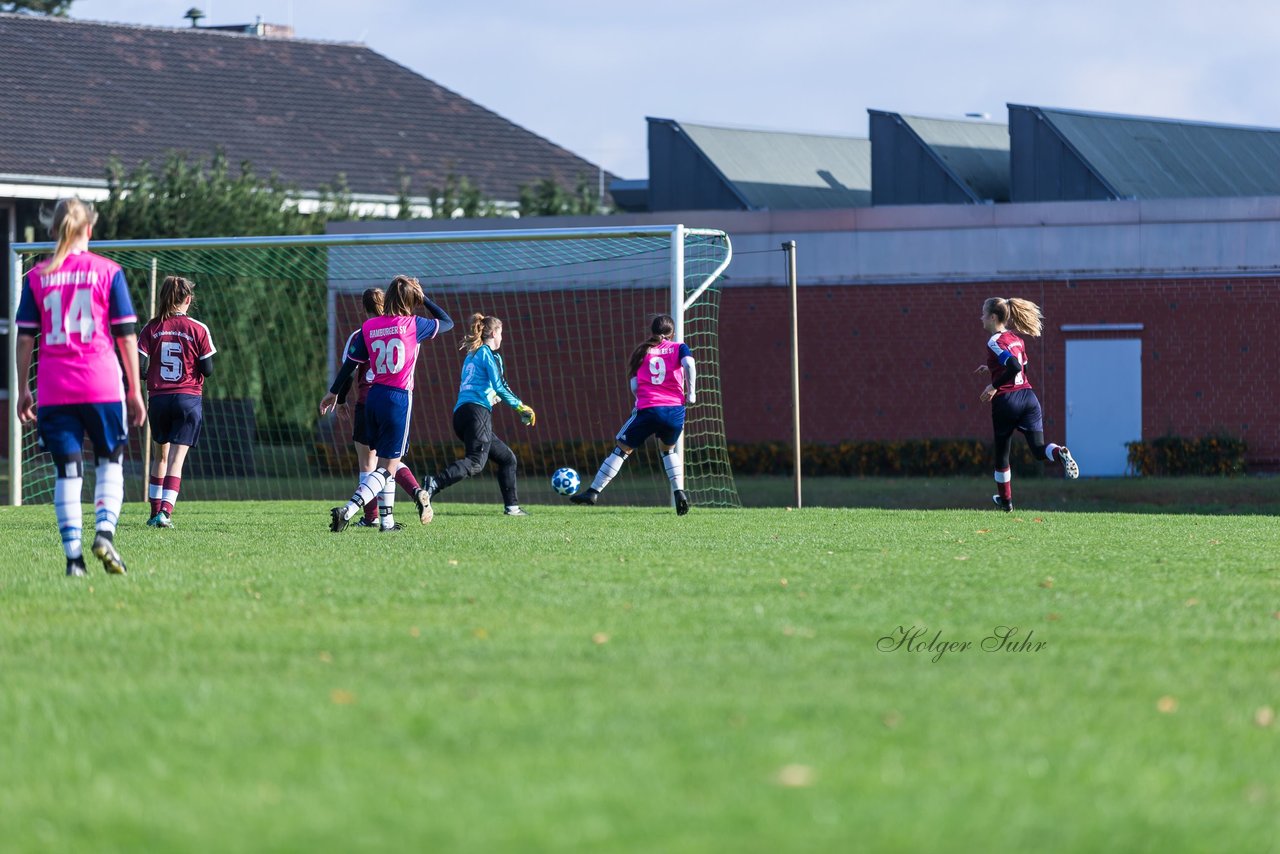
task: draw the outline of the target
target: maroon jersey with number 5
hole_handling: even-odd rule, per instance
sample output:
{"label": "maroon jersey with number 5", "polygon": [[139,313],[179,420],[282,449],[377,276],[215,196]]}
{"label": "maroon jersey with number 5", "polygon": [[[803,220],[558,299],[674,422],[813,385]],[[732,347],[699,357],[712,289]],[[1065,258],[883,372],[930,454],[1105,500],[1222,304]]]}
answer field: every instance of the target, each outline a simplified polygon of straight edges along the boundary
{"label": "maroon jersey with number 5", "polygon": [[208,327],[183,313],[167,319],[156,318],[147,323],[138,337],[138,350],[149,358],[146,382],[149,394],[180,394],[201,395],[205,377],[196,369],[199,361],[216,353]]}

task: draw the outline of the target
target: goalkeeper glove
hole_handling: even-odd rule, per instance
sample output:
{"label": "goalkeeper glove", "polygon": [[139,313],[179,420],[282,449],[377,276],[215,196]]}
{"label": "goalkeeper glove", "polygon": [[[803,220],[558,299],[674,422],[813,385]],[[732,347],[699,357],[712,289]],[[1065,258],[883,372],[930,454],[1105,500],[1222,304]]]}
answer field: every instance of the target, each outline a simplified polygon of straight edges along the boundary
{"label": "goalkeeper glove", "polygon": [[536,423],[536,414],[532,407],[522,403],[517,409],[521,419],[524,424],[531,427]]}

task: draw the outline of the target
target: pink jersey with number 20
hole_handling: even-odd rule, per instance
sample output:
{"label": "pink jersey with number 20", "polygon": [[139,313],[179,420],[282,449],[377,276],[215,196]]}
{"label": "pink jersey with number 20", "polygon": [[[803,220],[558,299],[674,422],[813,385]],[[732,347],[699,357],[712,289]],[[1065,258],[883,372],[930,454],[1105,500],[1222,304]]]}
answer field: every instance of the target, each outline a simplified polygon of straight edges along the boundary
{"label": "pink jersey with number 20", "polygon": [[681,361],[683,355],[689,355],[688,348],[680,342],[665,341],[651,347],[644,357],[637,371],[636,408],[641,409],[664,406],[684,406],[684,372]]}

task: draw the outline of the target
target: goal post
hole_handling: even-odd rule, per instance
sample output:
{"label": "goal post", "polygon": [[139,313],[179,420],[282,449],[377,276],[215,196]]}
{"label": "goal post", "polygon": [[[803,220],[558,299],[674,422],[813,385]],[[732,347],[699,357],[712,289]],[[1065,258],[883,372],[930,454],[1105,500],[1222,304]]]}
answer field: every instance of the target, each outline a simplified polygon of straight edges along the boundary
{"label": "goal post", "polygon": [[[218,352],[205,391],[205,431],[184,472],[183,499],[342,499],[356,481],[349,409],[321,418],[315,407],[330,382],[346,338],[364,319],[359,297],[367,287],[384,287],[398,274],[412,275],[455,318],[455,330],[421,346],[407,462],[421,480],[462,454],[450,424],[462,358],[459,346],[472,312],[495,315],[504,320],[503,356],[508,382],[539,413],[535,427],[526,429],[504,403],[495,407],[494,430],[520,457],[521,502],[558,501],[544,478],[561,465],[573,466],[588,482],[633,406],[626,370],[627,355],[647,334],[651,316],[669,312],[697,361],[697,403],[688,409],[683,448],[688,493],[697,506],[739,506],[725,440],[720,383],[718,312],[721,281],[733,254],[723,231],[665,226],[109,241],[94,241],[91,250],[122,264],[137,308],[145,310],[152,265],[160,278],[181,274],[197,283],[193,316],[209,326]],[[54,473],[36,447],[34,427],[16,422],[16,393],[9,396],[11,503],[51,500]],[[611,503],[665,504],[670,494],[659,455],[652,446],[634,455],[608,492]],[[8,313],[14,315],[21,276],[54,248],[51,243],[15,245],[10,252],[16,290]],[[453,487],[444,500],[498,503],[498,488],[486,475]],[[142,498],[141,431],[132,431],[127,497]],[[10,392],[19,382],[11,359]]]}

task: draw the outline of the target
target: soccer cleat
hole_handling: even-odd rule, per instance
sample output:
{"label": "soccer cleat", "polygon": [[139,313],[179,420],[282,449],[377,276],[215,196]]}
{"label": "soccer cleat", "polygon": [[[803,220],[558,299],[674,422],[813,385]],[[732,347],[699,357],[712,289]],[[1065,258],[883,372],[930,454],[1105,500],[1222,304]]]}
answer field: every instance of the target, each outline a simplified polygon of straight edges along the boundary
{"label": "soccer cleat", "polygon": [[87,576],[87,570],[82,556],[78,558],[68,558],[66,568],[66,576],[71,577],[83,577]]}
{"label": "soccer cleat", "polygon": [[1013,512],[1013,504],[1011,499],[1005,499],[997,494],[992,496],[993,501],[997,507],[1005,512]]}
{"label": "soccer cleat", "polygon": [[160,514],[158,510],[150,517],[146,523],[146,526],[151,527],[158,527],[158,521]]}
{"label": "soccer cleat", "polygon": [[570,496],[570,501],[577,504],[590,505],[595,505],[600,493],[592,487]]}
{"label": "soccer cleat", "polygon": [[171,514],[160,511],[155,518],[155,527],[168,529],[174,527],[171,518]]}
{"label": "soccer cleat", "polygon": [[366,528],[378,528],[380,524],[376,521],[371,521],[362,516],[355,523],[355,527]]}
{"label": "soccer cleat", "polygon": [[426,525],[432,521],[434,516],[434,511],[430,503],[431,496],[430,492],[424,488],[419,488],[413,493],[413,498],[420,520],[421,524]]}
{"label": "soccer cleat", "polygon": [[521,508],[516,507],[514,508],[504,508],[503,515],[517,517],[528,517],[530,514]]}
{"label": "soccer cleat", "polygon": [[348,519],[345,514],[345,507],[336,507],[331,509],[331,521],[330,528],[331,532],[338,533],[344,531],[348,524]]}
{"label": "soccer cleat", "polygon": [[127,570],[126,565],[115,547],[111,537],[99,532],[95,537],[92,547],[92,552],[102,563],[105,571],[109,574],[126,574]]}
{"label": "soccer cleat", "polygon": [[1058,446],[1058,454],[1065,471],[1065,476],[1069,479],[1075,479],[1079,477],[1080,472],[1079,467],[1068,449],[1064,446]]}
{"label": "soccer cleat", "polygon": [[689,512],[690,504],[688,498],[684,490],[675,490],[674,493],[676,515],[681,516],[685,515]]}
{"label": "soccer cleat", "polygon": [[404,526],[401,522],[394,522],[391,526],[379,526],[380,532],[386,532],[399,531],[403,530]]}

